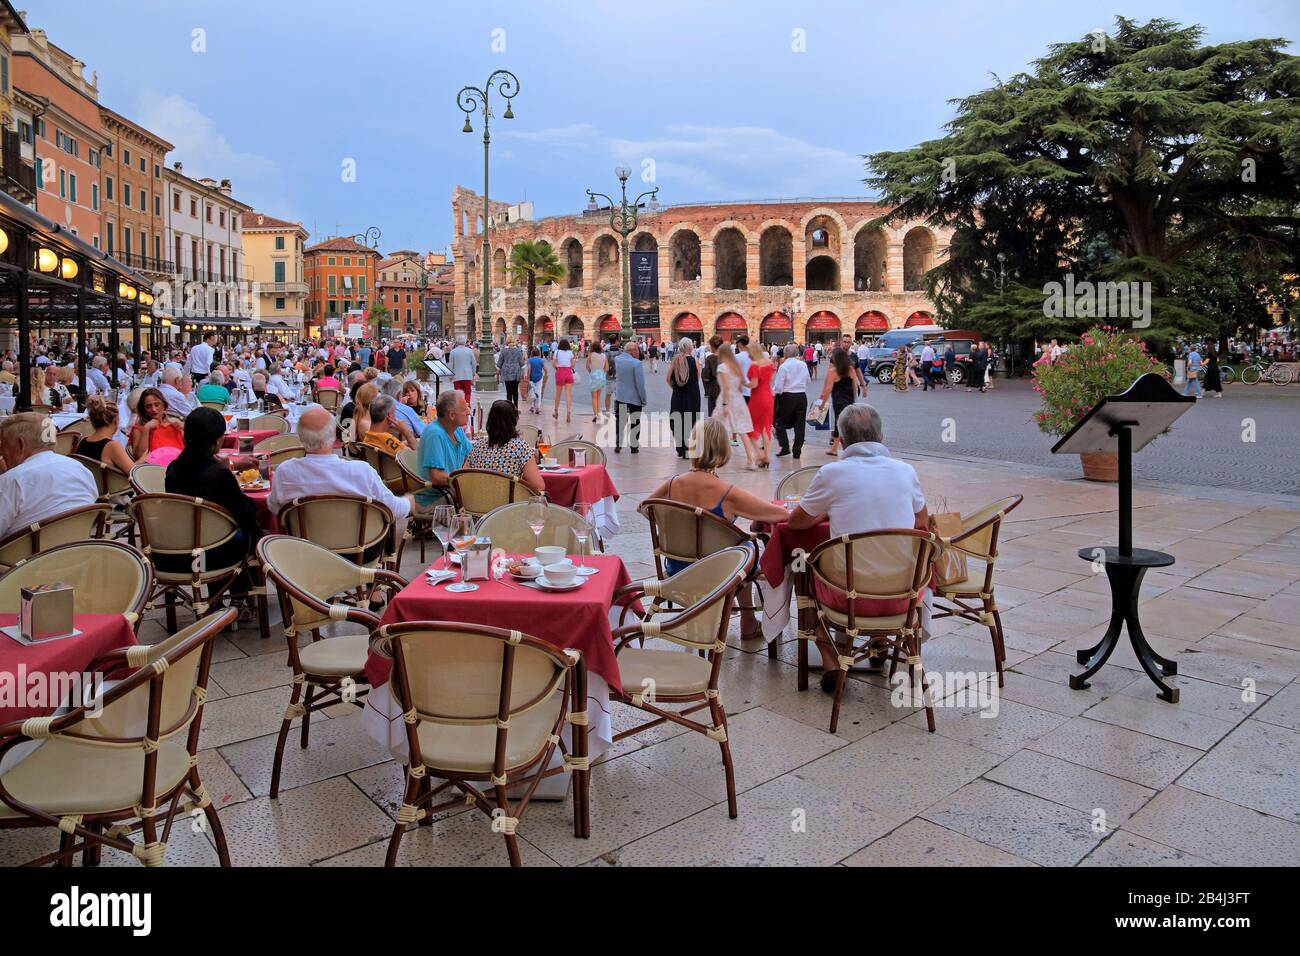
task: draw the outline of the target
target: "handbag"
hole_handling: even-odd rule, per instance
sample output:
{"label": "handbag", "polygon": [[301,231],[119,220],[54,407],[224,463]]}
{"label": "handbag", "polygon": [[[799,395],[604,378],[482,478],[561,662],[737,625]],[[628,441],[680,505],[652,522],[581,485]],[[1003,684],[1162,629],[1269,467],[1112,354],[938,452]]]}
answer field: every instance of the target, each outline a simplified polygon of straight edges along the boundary
{"label": "handbag", "polygon": [[[942,587],[965,580],[969,575],[966,555],[957,546],[945,545],[940,550],[935,561],[937,585]],[[943,540],[949,541],[963,532],[960,513],[943,512],[930,515],[930,529]]]}
{"label": "handbag", "polygon": [[829,406],[825,404],[814,404],[807,413],[806,417],[806,421],[813,424],[816,430],[828,430],[830,426],[828,414],[829,412]]}

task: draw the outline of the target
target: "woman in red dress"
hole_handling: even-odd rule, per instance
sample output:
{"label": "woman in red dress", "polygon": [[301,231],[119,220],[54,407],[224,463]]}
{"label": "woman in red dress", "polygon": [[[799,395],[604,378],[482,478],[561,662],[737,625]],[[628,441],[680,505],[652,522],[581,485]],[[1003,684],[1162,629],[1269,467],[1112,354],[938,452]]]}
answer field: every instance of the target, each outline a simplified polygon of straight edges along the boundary
{"label": "woman in red dress", "polygon": [[749,410],[753,429],[748,436],[755,442],[757,463],[760,468],[769,468],[771,461],[770,449],[773,432],[774,400],[771,383],[775,368],[766,350],[757,341],[751,341],[747,348],[752,361],[748,371],[748,379],[751,392],[749,403]]}

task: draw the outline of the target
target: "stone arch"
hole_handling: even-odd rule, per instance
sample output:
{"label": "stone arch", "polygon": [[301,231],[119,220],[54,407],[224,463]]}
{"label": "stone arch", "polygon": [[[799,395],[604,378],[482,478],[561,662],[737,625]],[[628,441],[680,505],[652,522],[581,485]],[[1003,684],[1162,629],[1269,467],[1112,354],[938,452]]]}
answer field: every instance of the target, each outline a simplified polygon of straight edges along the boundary
{"label": "stone arch", "polygon": [[805,268],[805,288],[809,291],[838,291],[840,286],[839,267],[838,261],[833,256],[823,254],[814,256],[809,259]]}
{"label": "stone arch", "polygon": [[888,253],[889,237],[881,227],[868,228],[864,223],[854,235],[853,250],[854,254],[853,287],[855,291],[888,292]]}
{"label": "stone arch", "polygon": [[714,265],[715,276],[714,285],[715,289],[736,290],[744,290],[747,284],[747,243],[744,235],[738,227],[728,226],[718,230],[713,237]]}
{"label": "stone arch", "polygon": [[657,238],[651,233],[647,231],[642,231],[633,237],[631,248],[636,251],[643,252],[657,252],[659,244]]}
{"label": "stone arch", "polygon": [[684,225],[676,227],[669,237],[672,281],[674,284],[678,282],[697,281],[700,277],[701,248],[699,236],[691,226]]}
{"label": "stone arch", "polygon": [[937,246],[935,238],[931,230],[924,226],[915,226],[908,231],[903,239],[903,249],[904,291],[923,290],[925,285],[924,275],[937,265]]}
{"label": "stone arch", "polygon": [[760,286],[793,286],[793,235],[788,225],[779,222],[767,226],[761,231],[759,240]]}
{"label": "stone arch", "polygon": [[606,334],[621,332],[621,322],[620,317],[609,312],[598,317],[597,322],[597,327],[600,332]]}
{"label": "stone arch", "polygon": [[859,315],[855,323],[855,333],[872,333],[888,331],[891,326],[889,318],[885,313],[879,310],[868,310]]}
{"label": "stone arch", "polygon": [[570,314],[565,321],[565,335],[571,340],[582,340],[585,336],[585,325],[582,319],[578,315]]}
{"label": "stone arch", "polygon": [[528,322],[526,316],[517,314],[513,319],[511,323],[511,333],[517,336],[527,336]]}
{"label": "stone arch", "polygon": [[593,285],[600,288],[617,288],[620,282],[619,243],[613,235],[607,232],[598,235],[593,239],[592,250],[593,266],[594,270]]}
{"label": "stone arch", "polygon": [[905,323],[905,327],[911,327],[936,324],[934,318],[930,312],[923,310],[916,310],[909,315]]}
{"label": "stone arch", "polygon": [[732,341],[737,335],[747,333],[748,327],[745,319],[741,314],[733,310],[725,310],[716,317],[713,324],[714,334],[718,335],[728,342]]}
{"label": "stone arch", "polygon": [[805,288],[810,291],[840,291],[841,242],[845,232],[842,218],[831,210],[806,216],[803,223],[804,235],[804,254]]}
{"label": "stone arch", "polygon": [[840,317],[835,313],[829,310],[819,310],[810,315],[805,325],[803,340],[807,342],[837,342],[842,334],[842,323]]}
{"label": "stone arch", "polygon": [[499,288],[505,287],[506,283],[506,251],[502,248],[498,247],[493,253],[492,266],[492,280],[494,285]]}
{"label": "stone arch", "polygon": [[494,341],[500,341],[508,334],[506,322],[504,318],[497,318],[494,322]]}
{"label": "stone arch", "polygon": [[565,288],[578,289],[583,288],[583,247],[581,242],[577,237],[569,236],[561,241],[558,250],[558,257],[566,272],[564,283]]}

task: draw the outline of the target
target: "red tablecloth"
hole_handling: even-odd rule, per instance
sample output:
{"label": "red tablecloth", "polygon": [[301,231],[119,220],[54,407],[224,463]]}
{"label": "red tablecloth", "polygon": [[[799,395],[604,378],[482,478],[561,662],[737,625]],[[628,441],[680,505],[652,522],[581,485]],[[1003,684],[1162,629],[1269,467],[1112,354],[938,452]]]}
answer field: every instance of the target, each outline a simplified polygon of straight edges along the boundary
{"label": "red tablecloth", "polygon": [[[0,699],[0,723],[53,713],[57,705],[45,707],[19,706],[28,703],[18,695],[18,687],[24,687],[23,696],[31,692],[30,674],[81,673],[96,659],[111,650],[137,644],[130,622],[122,615],[79,614],[74,616],[74,626],[82,632],[76,636],[37,645],[23,646],[5,634],[0,634],[0,682],[8,684],[12,692]],[[0,614],[0,627],[17,623],[17,614]]]}
{"label": "red tablecloth", "polygon": [[553,503],[566,507],[571,507],[578,502],[596,503],[606,498],[618,499],[619,494],[604,465],[593,464],[573,469],[565,473],[541,471],[548,499]]}
{"label": "red tablecloth", "polygon": [[780,586],[784,580],[785,570],[792,560],[794,552],[800,548],[809,555],[817,546],[830,539],[829,522],[824,521],[809,528],[793,532],[785,521],[770,528],[770,537],[761,558],[760,565],[765,578],[773,587]]}
{"label": "red tablecloth", "polygon": [[264,489],[256,491],[244,490],[243,494],[253,502],[257,510],[257,521],[263,531],[269,534],[279,534],[279,529],[277,516],[271,513],[269,507],[270,486]]}
{"label": "red tablecloth", "polygon": [[[622,689],[609,619],[614,593],[632,580],[619,556],[594,555],[586,558],[588,566],[599,568],[601,573],[588,577],[586,585],[568,592],[544,592],[509,581],[478,581],[479,589],[468,593],[448,592],[445,584],[431,586],[423,572],[390,601],[381,621],[385,624],[413,621],[451,621],[513,629],[539,638],[559,649],[574,648],[582,654],[589,671],[602,677],[613,691]],[[388,681],[392,661],[372,653],[367,660],[366,673],[373,687]]]}
{"label": "red tablecloth", "polygon": [[222,438],[220,447],[234,449],[238,447],[239,436],[247,436],[252,438],[254,444],[281,433],[274,429],[254,429],[245,432],[235,431],[227,432]]}

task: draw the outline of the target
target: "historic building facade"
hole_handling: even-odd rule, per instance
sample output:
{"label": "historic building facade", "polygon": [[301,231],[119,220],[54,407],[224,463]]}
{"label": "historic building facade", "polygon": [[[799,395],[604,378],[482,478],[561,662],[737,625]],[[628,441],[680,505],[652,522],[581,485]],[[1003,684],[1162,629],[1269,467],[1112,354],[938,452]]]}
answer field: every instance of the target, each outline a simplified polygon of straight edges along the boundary
{"label": "historic building facade", "polygon": [[[867,225],[888,210],[868,200],[801,200],[746,203],[689,204],[641,211],[638,230],[628,238],[629,250],[655,252],[658,270],[660,328],[639,331],[657,338],[749,335],[767,341],[813,341],[933,322],[933,305],[924,292],[923,275],[945,255],[951,232],[912,222],[886,228]],[[526,327],[526,289],[507,278],[506,263],[513,244],[528,240],[549,242],[566,270],[564,279],[537,292],[538,329],[542,335],[591,337],[596,330],[615,332],[622,323],[621,238],[611,229],[607,210],[535,220],[514,218],[508,203],[493,203],[490,208],[491,322],[494,335],[516,334]],[[455,273],[455,331],[477,336],[482,296],[482,195],[457,186],[452,195]]]}
{"label": "historic building facade", "polygon": [[382,257],[377,250],[347,237],[334,237],[312,245],[304,251],[304,275],[308,288],[306,307],[307,334],[313,337],[324,335],[327,328],[340,328],[350,312],[365,313],[376,287],[378,264]]}
{"label": "historic building facade", "polygon": [[241,218],[241,239],[244,264],[244,279],[252,284],[257,304],[256,315],[265,328],[269,323],[291,326],[300,333],[304,329],[305,306],[308,290],[305,277],[304,250],[309,234],[301,223],[284,220],[251,210]]}

